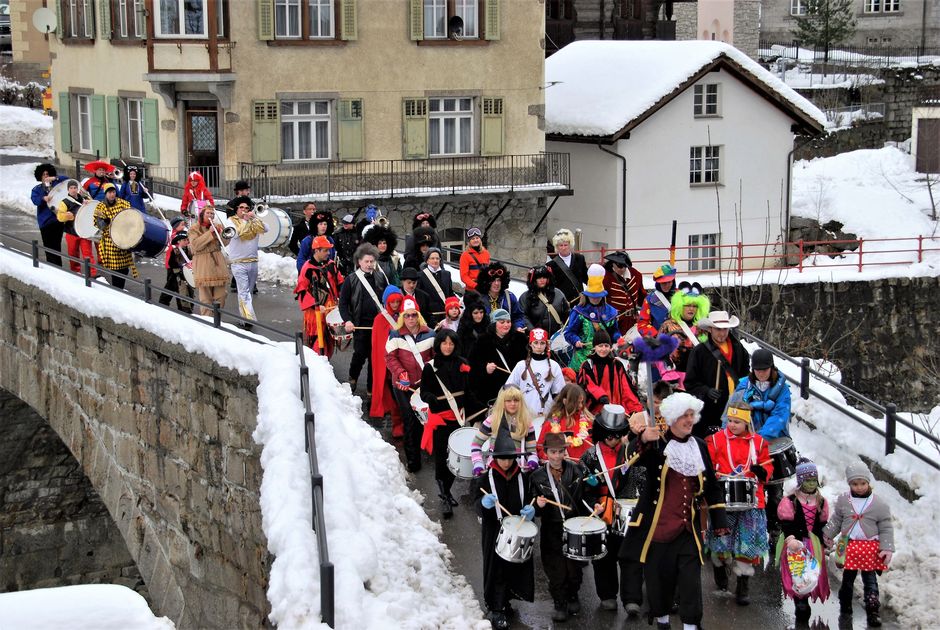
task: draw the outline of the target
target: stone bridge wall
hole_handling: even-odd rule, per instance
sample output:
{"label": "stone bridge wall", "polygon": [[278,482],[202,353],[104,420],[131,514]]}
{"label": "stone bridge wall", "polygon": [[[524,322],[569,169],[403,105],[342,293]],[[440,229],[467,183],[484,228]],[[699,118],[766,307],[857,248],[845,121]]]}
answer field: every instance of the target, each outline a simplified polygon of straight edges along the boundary
{"label": "stone bridge wall", "polygon": [[0,275],[0,387],[15,395],[44,417],[76,458],[113,519],[146,584],[155,614],[168,616],[182,628],[263,627],[269,608],[266,597],[270,560],[262,530],[259,494],[261,478],[260,449],[251,438],[257,415],[256,376],[244,376],[142,330],[71,311],[45,293],[8,276]]}

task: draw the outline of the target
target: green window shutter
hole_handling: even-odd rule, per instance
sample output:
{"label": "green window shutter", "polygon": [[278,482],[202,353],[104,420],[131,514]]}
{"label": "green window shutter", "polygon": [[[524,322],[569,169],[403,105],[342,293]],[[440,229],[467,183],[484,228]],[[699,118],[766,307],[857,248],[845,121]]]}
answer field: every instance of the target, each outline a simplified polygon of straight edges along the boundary
{"label": "green window shutter", "polygon": [[104,95],[92,95],[90,99],[92,116],[91,126],[92,136],[92,153],[99,157],[103,158],[107,153],[106,138],[107,140],[106,127],[105,98]]}
{"label": "green window shutter", "polygon": [[111,27],[111,0],[98,0],[99,14],[100,38],[106,40],[110,40],[112,36]]}
{"label": "green window shutter", "polygon": [[504,131],[503,98],[482,98],[481,155],[502,155],[504,151]]}
{"label": "green window shutter", "polygon": [[341,40],[357,40],[357,9],[356,0],[341,0]]}
{"label": "green window shutter", "polygon": [[274,0],[257,0],[258,39],[265,41],[271,41],[275,39],[274,10]]}
{"label": "green window shutter", "polygon": [[147,164],[160,164],[160,158],[158,99],[143,99],[142,102],[144,159]]}
{"label": "green window shutter", "polygon": [[414,41],[419,41],[424,39],[423,6],[423,0],[411,0],[410,5],[410,39]]}
{"label": "green window shutter", "polygon": [[62,151],[64,153],[71,153],[72,149],[71,121],[70,116],[70,94],[62,91],[59,95],[59,105],[58,118],[60,130],[60,136]]}
{"label": "green window shutter", "polygon": [[500,4],[499,0],[485,0],[484,35],[486,40],[500,40]]}
{"label": "green window shutter", "polygon": [[107,114],[107,125],[108,155],[113,158],[119,158],[121,154],[120,121],[120,115],[119,98],[114,96],[106,96]]}
{"label": "green window shutter", "polygon": [[277,163],[280,159],[280,149],[279,145],[280,133],[278,102],[274,100],[255,100],[252,106],[252,161],[256,163]]}
{"label": "green window shutter", "polygon": [[403,158],[408,159],[428,158],[428,99],[403,99]]}
{"label": "green window shutter", "polygon": [[363,105],[361,99],[345,99],[339,101],[338,115],[339,123],[339,160],[360,160],[364,158],[363,143]]}
{"label": "green window shutter", "polygon": [[54,0],[55,7],[56,21],[56,27],[55,32],[57,36],[61,39],[64,37],[65,29],[63,22],[62,5],[63,0]]}

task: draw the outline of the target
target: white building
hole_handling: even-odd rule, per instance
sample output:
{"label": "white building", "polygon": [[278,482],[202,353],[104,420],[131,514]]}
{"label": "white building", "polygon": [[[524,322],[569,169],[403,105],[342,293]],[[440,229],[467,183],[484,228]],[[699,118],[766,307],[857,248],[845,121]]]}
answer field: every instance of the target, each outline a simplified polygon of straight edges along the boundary
{"label": "white building", "polygon": [[[815,136],[823,133],[825,114],[732,46],[709,41],[583,41],[570,44],[546,60],[546,151],[570,152],[574,196],[560,199],[549,217],[549,233],[562,226],[583,229],[581,249],[620,247],[628,249],[637,267],[646,272],[666,260],[673,220],[677,221],[678,269],[685,271],[717,268],[720,259],[722,268],[757,267],[776,252],[773,243],[784,240],[789,214],[791,156],[797,134]],[[771,247],[745,247],[743,262],[737,260],[737,243],[770,243]]]}

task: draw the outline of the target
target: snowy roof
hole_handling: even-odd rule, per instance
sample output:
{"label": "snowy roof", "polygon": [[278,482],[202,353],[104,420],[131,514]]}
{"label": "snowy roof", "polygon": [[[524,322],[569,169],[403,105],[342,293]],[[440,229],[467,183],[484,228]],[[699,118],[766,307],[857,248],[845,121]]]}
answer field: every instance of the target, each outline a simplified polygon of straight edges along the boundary
{"label": "snowy roof", "polygon": [[735,70],[755,88],[762,91],[810,128],[818,127],[820,131],[826,125],[826,117],[819,109],[739,50],[722,42],[692,40],[688,41],[580,41],[569,44],[546,60],[545,133],[550,134],[580,136],[612,136],[639,122],[641,117],[656,106],[663,104],[682,91],[707,67],[722,63]]}

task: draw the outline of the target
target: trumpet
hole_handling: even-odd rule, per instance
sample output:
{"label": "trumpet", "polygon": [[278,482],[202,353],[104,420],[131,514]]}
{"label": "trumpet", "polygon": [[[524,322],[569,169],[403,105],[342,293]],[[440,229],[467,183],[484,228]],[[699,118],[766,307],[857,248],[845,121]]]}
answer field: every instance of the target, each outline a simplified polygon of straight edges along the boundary
{"label": "trumpet", "polygon": [[381,210],[377,210],[376,216],[373,222],[383,228],[388,228],[389,224],[389,219],[382,214]]}
{"label": "trumpet", "polygon": [[120,168],[115,168],[113,172],[111,173],[110,177],[115,180],[123,182],[124,175],[124,171]]}
{"label": "trumpet", "polygon": [[264,202],[261,202],[254,205],[253,209],[253,213],[256,218],[263,219],[267,215],[269,210],[269,206]]}

